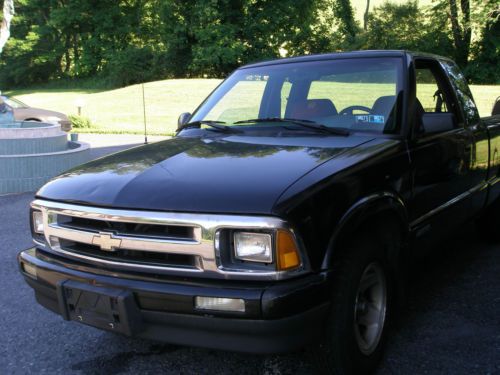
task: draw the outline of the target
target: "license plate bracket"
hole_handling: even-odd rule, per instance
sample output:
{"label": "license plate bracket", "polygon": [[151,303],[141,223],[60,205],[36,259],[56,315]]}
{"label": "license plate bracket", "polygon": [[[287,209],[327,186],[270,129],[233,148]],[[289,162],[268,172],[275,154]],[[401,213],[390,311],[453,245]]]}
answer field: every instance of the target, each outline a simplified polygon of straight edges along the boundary
{"label": "license plate bracket", "polygon": [[140,331],[142,327],[142,320],[140,311],[138,308],[133,295],[130,291],[91,285],[70,280],[59,282],[57,288],[60,312],[64,319],[75,321],[98,328],[131,336]]}

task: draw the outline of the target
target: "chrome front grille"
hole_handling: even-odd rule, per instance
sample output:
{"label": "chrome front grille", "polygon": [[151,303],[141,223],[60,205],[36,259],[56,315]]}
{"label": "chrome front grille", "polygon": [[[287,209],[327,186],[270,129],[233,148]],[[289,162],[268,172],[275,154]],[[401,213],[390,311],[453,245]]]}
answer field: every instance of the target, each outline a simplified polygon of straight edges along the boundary
{"label": "chrome front grille", "polygon": [[101,267],[176,275],[188,275],[219,278],[260,279],[280,279],[303,273],[305,266],[293,271],[243,270],[225,267],[221,262],[219,243],[219,231],[226,229],[268,230],[283,229],[291,230],[285,222],[275,217],[175,213],[148,211],[109,209],[66,204],[40,200],[35,200],[32,204],[32,209],[42,211],[44,224],[44,241],[36,241],[38,245],[47,251],[83,262]]}
{"label": "chrome front grille", "polygon": [[173,267],[181,269],[200,269],[199,257],[193,255],[183,254],[171,254],[160,252],[139,251],[135,250],[119,249],[112,251],[103,251],[100,246],[92,245],[61,239],[59,239],[59,247],[65,251],[88,257],[92,257],[98,260],[110,261],[134,264],[139,266],[148,265],[163,267]]}
{"label": "chrome front grille", "polygon": [[163,239],[177,241],[200,241],[199,227],[175,225],[157,224],[133,223],[124,222],[99,220],[82,217],[76,217],[59,214],[57,217],[57,223],[60,227],[77,230],[95,233],[104,232],[110,232],[116,235],[148,239]]}

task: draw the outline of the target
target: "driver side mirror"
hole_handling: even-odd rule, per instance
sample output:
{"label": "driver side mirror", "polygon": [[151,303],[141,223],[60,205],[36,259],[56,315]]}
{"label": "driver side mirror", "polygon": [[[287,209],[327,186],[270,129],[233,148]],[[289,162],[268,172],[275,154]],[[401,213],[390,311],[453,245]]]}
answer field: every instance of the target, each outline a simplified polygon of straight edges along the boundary
{"label": "driver side mirror", "polygon": [[431,134],[445,132],[450,131],[456,128],[456,122],[454,114],[450,113],[426,113],[422,115],[422,122],[423,130],[425,134]]}
{"label": "driver side mirror", "polygon": [[191,117],[191,113],[187,112],[185,112],[180,115],[178,119],[177,130],[179,131],[184,125],[188,123]]}

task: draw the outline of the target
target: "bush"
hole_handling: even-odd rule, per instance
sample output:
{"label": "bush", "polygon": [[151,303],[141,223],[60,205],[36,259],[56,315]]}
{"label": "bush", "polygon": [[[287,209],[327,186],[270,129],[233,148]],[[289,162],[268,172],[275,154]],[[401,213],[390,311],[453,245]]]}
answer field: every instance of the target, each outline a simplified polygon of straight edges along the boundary
{"label": "bush", "polygon": [[72,128],[75,129],[84,129],[93,128],[95,127],[89,119],[83,116],[73,115],[68,115],[70,122],[71,120]]}

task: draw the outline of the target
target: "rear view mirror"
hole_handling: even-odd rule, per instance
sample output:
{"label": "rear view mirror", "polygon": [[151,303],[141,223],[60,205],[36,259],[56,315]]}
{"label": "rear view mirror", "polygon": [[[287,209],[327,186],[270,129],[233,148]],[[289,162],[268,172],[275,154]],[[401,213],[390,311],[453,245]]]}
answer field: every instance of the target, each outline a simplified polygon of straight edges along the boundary
{"label": "rear view mirror", "polygon": [[177,130],[179,130],[187,123],[188,123],[191,117],[191,113],[185,112],[180,115],[178,119]]}
{"label": "rear view mirror", "polygon": [[433,133],[437,133],[444,132],[452,130],[456,128],[456,123],[454,115],[451,113],[426,113],[422,115],[422,123],[425,134]]}

